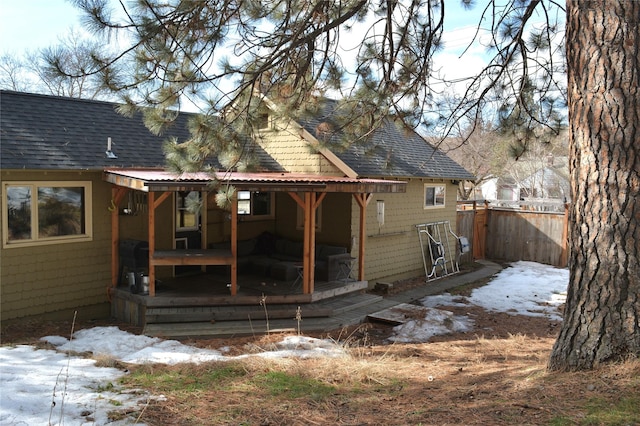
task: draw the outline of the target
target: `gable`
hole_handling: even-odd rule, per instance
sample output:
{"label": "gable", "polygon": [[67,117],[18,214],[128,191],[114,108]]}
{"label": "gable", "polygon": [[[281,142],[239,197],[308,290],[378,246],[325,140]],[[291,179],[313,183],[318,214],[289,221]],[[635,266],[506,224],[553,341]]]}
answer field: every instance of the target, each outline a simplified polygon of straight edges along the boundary
{"label": "gable", "polygon": [[310,134],[317,139],[322,139],[332,149],[336,156],[360,176],[379,177],[413,177],[463,179],[474,179],[474,176],[445,154],[431,145],[422,137],[410,129],[400,129],[393,123],[389,121],[380,129],[375,132],[366,144],[350,144],[346,149],[340,146],[339,140],[343,135],[339,132],[333,132],[333,118],[338,105],[337,101],[327,99],[314,116],[300,119],[300,125]]}
{"label": "gable", "polygon": [[267,128],[260,129],[256,139],[257,144],[269,154],[280,165],[288,172],[295,173],[308,173],[322,175],[331,175],[336,176],[349,175],[348,173],[344,173],[331,161],[324,155],[316,150],[301,136],[296,124],[290,121],[270,118],[271,125]]}

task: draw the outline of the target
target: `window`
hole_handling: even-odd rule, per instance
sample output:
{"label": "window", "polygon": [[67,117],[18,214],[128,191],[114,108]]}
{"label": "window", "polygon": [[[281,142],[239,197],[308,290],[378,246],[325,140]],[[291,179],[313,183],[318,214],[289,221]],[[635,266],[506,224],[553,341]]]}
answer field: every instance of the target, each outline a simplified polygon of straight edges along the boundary
{"label": "window", "polygon": [[425,184],[424,187],[425,198],[424,199],[424,209],[432,208],[445,207],[445,202],[446,188],[444,184]]}
{"label": "window", "polygon": [[4,202],[4,237],[3,242],[4,246],[38,243],[72,242],[80,240],[88,241],[92,237],[91,214],[91,181],[82,182],[37,182],[7,183],[3,184]]}
{"label": "window", "polygon": [[273,193],[263,192],[238,191],[238,214],[240,215],[259,218],[271,218],[274,216],[273,209]]}
{"label": "window", "polygon": [[255,120],[255,124],[258,130],[268,130],[272,128],[271,118],[269,110],[265,104],[261,104],[256,113]]}
{"label": "window", "polygon": [[176,230],[179,231],[198,230],[200,218],[199,212],[200,206],[200,194],[196,191],[192,191],[188,192],[176,192]]}
{"label": "window", "polygon": [[[305,218],[303,209],[298,204],[297,207],[296,230],[304,230],[304,222]],[[322,204],[320,204],[315,212],[315,227],[316,231],[322,231]]]}

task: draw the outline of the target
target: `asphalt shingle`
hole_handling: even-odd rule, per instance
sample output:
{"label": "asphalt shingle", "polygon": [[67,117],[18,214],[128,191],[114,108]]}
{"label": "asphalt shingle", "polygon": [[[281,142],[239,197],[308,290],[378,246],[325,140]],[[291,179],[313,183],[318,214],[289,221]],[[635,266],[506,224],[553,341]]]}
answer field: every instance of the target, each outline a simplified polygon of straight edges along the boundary
{"label": "asphalt shingle", "polygon": [[[415,177],[461,179],[474,179],[473,175],[445,154],[431,145],[421,136],[415,132],[408,129],[401,129],[389,120],[382,128],[375,132],[365,144],[351,144],[345,150],[335,149],[335,154],[361,177]],[[335,121],[334,112],[338,104],[335,100],[326,99],[313,117],[303,119],[299,122],[310,134],[315,136],[322,127],[322,123],[331,123]],[[342,136],[339,132],[331,137],[337,139]]]}
{"label": "asphalt shingle", "polygon": [[[144,125],[140,113],[131,118],[119,114],[116,110],[116,103],[6,91],[0,91],[0,168],[5,169],[90,170],[102,170],[106,168],[163,168],[166,162],[161,145],[171,137],[176,137],[179,143],[189,139],[187,123],[191,114],[181,113],[171,127],[161,136],[153,135]],[[280,171],[281,167],[265,152],[261,150],[255,154],[259,157],[260,170]],[[109,159],[106,154],[108,137],[112,139],[112,151],[118,158]]]}

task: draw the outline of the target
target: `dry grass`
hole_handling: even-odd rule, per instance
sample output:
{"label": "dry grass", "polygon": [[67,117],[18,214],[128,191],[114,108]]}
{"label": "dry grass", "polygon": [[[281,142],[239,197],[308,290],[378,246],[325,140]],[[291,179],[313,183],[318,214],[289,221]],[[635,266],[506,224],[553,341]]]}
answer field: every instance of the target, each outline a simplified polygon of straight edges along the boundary
{"label": "dry grass", "polygon": [[[237,361],[175,366],[156,365],[128,366],[131,372],[122,381],[126,388],[147,390],[153,395],[164,395],[167,400],[151,399],[139,419],[149,425],[530,425],[640,425],[640,360],[632,360],[586,372],[554,373],[547,371],[546,365],[558,326],[541,318],[517,317],[465,308],[465,313],[473,314],[477,332],[435,337],[431,343],[411,344],[388,344],[389,327],[371,324],[326,335],[347,347],[347,356],[336,358],[303,359],[293,358],[269,359],[251,357]],[[216,349],[227,345],[230,355],[254,353],[270,349],[285,336],[279,334],[247,338],[198,340],[184,343]],[[68,323],[48,323],[2,328],[2,343],[34,343],[41,335],[68,335]],[[119,366],[118,361],[106,358],[99,360],[101,365]],[[103,324],[86,323],[77,325],[77,329]]]}
{"label": "dry grass", "polygon": [[[243,425],[495,425],[505,424],[558,425],[590,424],[632,425],[640,423],[640,410],[628,404],[640,405],[640,361],[634,360],[588,372],[574,373],[549,373],[546,364],[554,339],[515,334],[505,338],[478,337],[470,340],[450,340],[436,343],[352,346],[344,358],[299,359],[295,358],[268,360],[256,357],[230,363],[216,363],[197,366],[155,367],[155,378],[168,374],[161,382],[175,386],[178,380],[187,382],[171,390],[165,385],[146,383],[150,390],[168,396],[169,402],[149,405],[142,419],[150,425],[172,424]],[[135,372],[129,376],[129,386],[140,386],[139,375]],[[256,346],[268,346],[273,337],[257,339]],[[616,410],[620,416],[606,419],[602,415]],[[208,375],[216,378],[213,384],[205,383]],[[203,387],[191,386],[201,380]]]}

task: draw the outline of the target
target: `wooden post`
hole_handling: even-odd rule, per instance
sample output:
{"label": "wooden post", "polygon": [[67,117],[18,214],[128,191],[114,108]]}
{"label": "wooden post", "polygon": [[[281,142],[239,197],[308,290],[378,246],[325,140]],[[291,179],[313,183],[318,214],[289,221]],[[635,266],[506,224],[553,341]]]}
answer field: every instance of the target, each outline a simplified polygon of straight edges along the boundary
{"label": "wooden post", "polygon": [[303,284],[303,294],[312,294],[315,286],[315,241],[316,219],[316,211],[319,206],[327,194],[325,193],[318,194],[314,192],[306,193],[303,200],[297,193],[291,192],[289,194],[301,208],[304,214],[303,253],[303,274],[302,278]]}
{"label": "wooden post", "polygon": [[149,296],[155,296],[155,265],[153,261],[155,249],[156,241],[155,218],[156,209],[171,195],[171,192],[165,192],[156,198],[156,195],[153,191],[149,191],[148,196],[148,207],[149,211],[148,216],[149,250]]}
{"label": "wooden post", "polygon": [[360,212],[359,217],[360,221],[359,228],[359,238],[358,269],[358,281],[365,281],[365,259],[366,225],[366,208],[372,198],[372,194],[353,194],[354,197],[360,208]]}
{"label": "wooden post", "polygon": [[119,274],[119,206],[122,199],[128,190],[124,188],[114,186],[112,189],[112,197],[111,204],[109,208],[111,212],[111,243],[112,247],[111,254],[112,252],[111,265],[111,287],[116,288],[120,279]]}
{"label": "wooden post", "polygon": [[155,265],[153,261],[155,246],[155,193],[151,191],[148,194],[148,222],[149,256],[148,262],[149,268],[149,297],[155,297]]}
{"label": "wooden post", "polygon": [[312,294],[314,290],[315,246],[315,212],[314,208],[316,199],[316,192],[306,192],[304,199],[304,215],[305,219],[304,228],[303,259],[303,294]]}
{"label": "wooden post", "polygon": [[230,270],[231,288],[231,295],[236,297],[237,293],[237,228],[238,216],[237,195],[237,191],[235,191],[231,201],[231,242],[231,249],[232,261]]}

